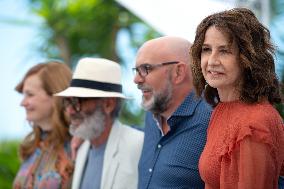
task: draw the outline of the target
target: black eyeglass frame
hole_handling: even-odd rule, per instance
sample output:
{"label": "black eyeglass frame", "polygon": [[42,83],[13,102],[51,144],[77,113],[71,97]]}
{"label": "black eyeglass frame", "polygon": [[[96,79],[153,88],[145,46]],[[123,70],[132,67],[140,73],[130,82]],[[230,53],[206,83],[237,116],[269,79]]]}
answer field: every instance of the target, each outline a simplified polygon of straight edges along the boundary
{"label": "black eyeglass frame", "polygon": [[167,65],[177,64],[180,62],[178,61],[172,61],[168,62],[165,62],[157,64],[150,64],[148,63],[142,64],[137,67],[132,68],[132,70],[135,76],[137,73],[142,77],[146,77],[149,73],[149,72],[158,67],[161,67]]}
{"label": "black eyeglass frame", "polygon": [[65,109],[69,106],[71,105],[73,109],[77,112],[80,112],[81,110],[81,105],[83,101],[85,101],[93,99],[99,99],[96,97],[67,97],[63,98],[63,106]]}

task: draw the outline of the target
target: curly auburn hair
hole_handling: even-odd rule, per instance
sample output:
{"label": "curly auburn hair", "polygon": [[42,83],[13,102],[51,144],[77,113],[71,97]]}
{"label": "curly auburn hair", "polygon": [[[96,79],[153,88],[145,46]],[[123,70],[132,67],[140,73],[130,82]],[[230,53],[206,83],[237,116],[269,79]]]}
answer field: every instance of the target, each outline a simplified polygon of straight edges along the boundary
{"label": "curly auburn hair", "polygon": [[201,96],[204,92],[204,96],[208,103],[215,106],[219,103],[220,99],[216,88],[207,85],[202,73],[201,66],[201,52],[205,37],[206,32],[211,26],[215,26],[220,31],[229,36],[229,41],[235,40],[239,50],[239,65],[242,71],[243,77],[243,81],[240,90],[240,100],[246,103],[256,103],[266,99],[272,104],[281,102],[280,88],[276,73],[275,74],[274,53],[275,49],[270,39],[270,31],[260,23],[252,11],[245,8],[235,8],[230,10],[224,11],[210,15],[201,21],[197,28],[195,39],[190,51],[192,59],[192,63],[193,81],[197,96]]}

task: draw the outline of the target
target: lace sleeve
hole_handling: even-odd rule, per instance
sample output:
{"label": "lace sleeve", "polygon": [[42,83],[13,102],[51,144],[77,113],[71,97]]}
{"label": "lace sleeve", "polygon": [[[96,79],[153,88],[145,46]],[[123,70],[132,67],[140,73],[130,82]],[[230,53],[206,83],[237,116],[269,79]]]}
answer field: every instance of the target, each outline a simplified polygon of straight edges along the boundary
{"label": "lace sleeve", "polygon": [[221,168],[220,189],[232,189],[234,188],[239,189],[258,189],[277,188],[278,174],[277,166],[271,154],[271,150],[268,145],[262,142],[257,141],[253,140],[249,135],[240,141],[238,146],[231,152],[230,157],[223,157],[221,164]]}

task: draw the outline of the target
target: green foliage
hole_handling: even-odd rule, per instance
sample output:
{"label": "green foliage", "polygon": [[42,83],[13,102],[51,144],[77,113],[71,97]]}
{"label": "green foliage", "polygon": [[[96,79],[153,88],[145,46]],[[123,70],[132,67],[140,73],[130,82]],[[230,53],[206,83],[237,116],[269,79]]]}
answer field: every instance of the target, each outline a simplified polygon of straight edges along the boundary
{"label": "green foliage", "polygon": [[[284,105],[282,102],[281,104],[277,104],[276,107],[276,108],[280,114],[283,120],[284,120]],[[281,92],[283,96],[284,94],[284,85],[282,83],[282,86],[281,84]],[[283,83],[283,81],[284,83],[284,78],[283,78],[282,77],[282,82]],[[284,74],[283,72],[282,75],[284,77]]]}
{"label": "green foliage", "polygon": [[[120,31],[128,32],[131,48],[137,48],[144,42],[149,39],[159,36],[159,34],[126,9],[113,0],[62,0],[58,1],[54,0],[28,0],[32,11],[43,19],[42,37],[44,42],[39,50],[47,57],[50,58],[63,59],[70,67],[74,66],[78,59],[84,56],[101,57],[110,59],[122,63],[124,62],[117,50],[117,39]],[[135,122],[131,124],[136,124],[141,125],[142,110],[138,110],[135,112],[128,110],[129,106],[124,106],[121,119],[128,123],[133,120]],[[137,38],[138,29],[140,33],[141,28],[143,28],[143,33]]]}
{"label": "green foliage", "polygon": [[120,116],[120,121],[125,124],[133,126],[139,128],[143,128],[145,112],[144,110],[137,108],[138,110],[131,110],[131,106],[133,108],[133,102],[129,101],[127,101],[122,108],[122,110]]}
{"label": "green foliage", "polygon": [[19,142],[17,141],[3,141],[1,142],[0,143],[0,188],[3,189],[11,189],[14,178],[15,177],[20,165],[20,162],[18,158],[18,150]]}
{"label": "green foliage", "polygon": [[283,120],[284,118],[284,108],[283,104],[278,104],[277,103],[276,108],[280,114]]}
{"label": "green foliage", "polygon": [[45,40],[41,50],[45,54],[50,58],[62,58],[68,65],[72,66],[72,62],[76,62],[79,57],[86,56],[97,56],[107,58],[116,61],[121,62],[120,56],[116,50],[116,43],[118,34],[121,29],[128,31],[133,48],[145,41],[137,42],[133,35],[135,30],[133,25],[139,23],[144,25],[147,29],[145,35],[148,39],[158,35],[153,29],[149,27],[126,9],[113,0],[62,0],[58,1],[52,0],[29,0],[32,11],[42,18],[44,22],[42,33]]}
{"label": "green foliage", "polygon": [[270,12],[271,10],[271,15],[272,19],[276,16],[278,16],[284,13],[284,8],[283,10],[284,5],[284,1],[282,0],[272,0],[270,1],[271,7]]}
{"label": "green foliage", "polygon": [[[277,36],[274,37],[278,40],[274,41],[276,42],[277,49],[276,54],[278,61],[281,65],[284,65],[284,50],[283,46],[284,42],[284,38],[280,36],[282,36],[284,35],[283,30],[280,29],[281,26],[282,28],[282,24],[284,17],[284,10],[283,8],[284,4],[284,0],[272,0],[270,1],[271,7],[271,23],[272,25],[274,30],[276,30],[274,33],[276,32]],[[276,105],[276,107],[283,119],[284,119],[284,105],[283,103],[281,104]],[[284,80],[284,68],[282,68],[281,71],[282,72],[281,75],[280,81],[282,82],[281,91],[281,92],[284,97],[284,84],[283,86]]]}

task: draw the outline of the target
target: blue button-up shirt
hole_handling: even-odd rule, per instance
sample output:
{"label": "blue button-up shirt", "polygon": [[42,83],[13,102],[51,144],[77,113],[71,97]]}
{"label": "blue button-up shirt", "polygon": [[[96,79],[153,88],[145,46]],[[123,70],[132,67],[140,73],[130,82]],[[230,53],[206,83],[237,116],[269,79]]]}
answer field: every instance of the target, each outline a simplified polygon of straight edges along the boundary
{"label": "blue button-up shirt", "polygon": [[206,139],[206,134],[211,112],[211,108],[204,100],[195,98],[194,93],[190,93],[184,101],[167,121],[170,128],[170,130],[167,134],[163,135],[159,125],[159,121],[154,119],[151,113],[147,113],[145,124],[145,135],[142,153],[139,164],[139,178],[138,189],[144,189],[197,189],[204,188],[204,183],[199,176],[198,165],[199,158],[204,147]]}

